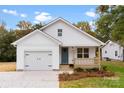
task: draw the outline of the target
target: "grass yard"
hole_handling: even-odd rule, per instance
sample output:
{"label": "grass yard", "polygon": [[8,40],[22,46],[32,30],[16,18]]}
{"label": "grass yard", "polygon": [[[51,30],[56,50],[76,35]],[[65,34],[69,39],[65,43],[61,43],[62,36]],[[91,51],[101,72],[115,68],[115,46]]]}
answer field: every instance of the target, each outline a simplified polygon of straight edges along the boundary
{"label": "grass yard", "polygon": [[60,84],[60,88],[124,88],[124,62],[102,62],[102,65],[107,66],[107,69],[110,71],[114,72],[116,75],[113,77],[95,77],[83,78],[78,80],[68,81],[61,81]]}
{"label": "grass yard", "polygon": [[16,63],[14,62],[0,62],[0,72],[2,72],[15,71],[16,69]]}

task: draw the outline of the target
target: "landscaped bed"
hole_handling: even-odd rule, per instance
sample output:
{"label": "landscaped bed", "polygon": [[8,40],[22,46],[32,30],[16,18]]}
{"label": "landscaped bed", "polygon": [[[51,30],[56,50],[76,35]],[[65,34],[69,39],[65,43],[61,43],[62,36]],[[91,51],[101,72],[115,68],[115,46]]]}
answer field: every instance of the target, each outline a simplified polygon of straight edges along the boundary
{"label": "landscaped bed", "polygon": [[89,77],[110,77],[114,76],[114,73],[112,72],[102,71],[99,71],[95,72],[75,72],[72,74],[64,73],[59,75],[59,81],[67,81],[76,80]]}
{"label": "landscaped bed", "polygon": [[60,80],[60,88],[124,88],[124,62],[102,62],[102,66],[106,66],[107,67],[107,71],[110,72],[112,72],[113,73],[114,71],[114,76],[106,77],[107,76],[103,77],[105,76],[101,77],[100,76],[98,77],[99,76],[95,77],[87,77],[83,78],[85,77],[79,79],[73,80],[75,79],[71,80],[66,80],[68,81],[62,80],[64,81]]}
{"label": "landscaped bed", "polygon": [[111,77],[115,75],[112,71],[108,71],[107,72],[106,67],[103,67],[101,70],[97,69],[93,68],[95,69],[87,69],[77,68],[75,69],[73,74],[66,73],[60,74],[59,75],[59,81],[66,81],[77,80],[82,78],[93,77]]}

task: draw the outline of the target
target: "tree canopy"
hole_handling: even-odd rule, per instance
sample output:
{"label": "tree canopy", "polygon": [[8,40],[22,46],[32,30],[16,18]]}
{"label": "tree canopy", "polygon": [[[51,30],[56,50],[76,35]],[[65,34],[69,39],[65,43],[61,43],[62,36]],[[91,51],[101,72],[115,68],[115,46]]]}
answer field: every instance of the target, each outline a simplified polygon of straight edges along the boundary
{"label": "tree canopy", "polygon": [[19,21],[16,26],[20,28],[20,30],[24,30],[31,29],[32,24],[30,22],[22,20],[23,21]]}
{"label": "tree canopy", "polygon": [[89,23],[85,21],[81,21],[79,22],[78,22],[74,24],[73,25],[77,27],[83,31],[84,31],[89,34],[95,37],[96,37],[96,33],[91,30],[91,27]]}
{"label": "tree canopy", "polygon": [[96,32],[97,34],[99,39],[105,42],[105,41],[109,40],[109,39],[117,42],[124,46],[124,6],[118,5],[120,6],[110,5],[111,6],[106,5],[102,5],[98,7],[97,10],[96,10],[99,15],[99,17],[96,21],[96,29],[97,27]]}
{"label": "tree canopy", "polygon": [[24,36],[37,29],[41,28],[43,26],[40,22],[40,24],[36,24],[31,26],[30,22],[22,21],[21,20],[18,24],[19,27],[20,25],[20,29],[10,30],[6,29],[6,27],[5,23],[2,22],[0,25],[0,59],[1,63],[3,61],[8,62],[17,60],[16,59],[16,51],[15,47],[11,45],[11,43]]}
{"label": "tree canopy", "polygon": [[14,31],[9,31],[9,32],[5,30],[6,31],[1,31],[0,34],[0,61],[15,61],[16,53],[15,54],[15,49],[11,44],[12,42],[16,40],[16,36]]}

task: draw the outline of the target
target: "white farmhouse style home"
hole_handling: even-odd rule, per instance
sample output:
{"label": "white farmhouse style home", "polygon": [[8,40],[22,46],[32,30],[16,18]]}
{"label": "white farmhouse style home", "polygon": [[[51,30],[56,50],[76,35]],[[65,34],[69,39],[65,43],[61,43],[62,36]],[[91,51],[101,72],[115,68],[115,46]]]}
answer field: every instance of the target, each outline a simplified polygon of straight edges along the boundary
{"label": "white farmhouse style home", "polygon": [[[83,31],[79,29],[66,20],[62,18],[57,18],[46,25],[40,29],[32,32],[20,39],[12,43],[15,47],[16,45],[17,58],[16,69],[19,70],[61,70],[61,67],[66,65],[68,67],[100,67],[100,61],[99,59],[100,55],[98,56],[100,48],[100,46],[104,44],[104,43],[90,35]],[[95,52],[98,51],[97,53]]]}
{"label": "white farmhouse style home", "polygon": [[110,40],[108,40],[102,48],[102,59],[105,60],[116,60],[123,61],[124,59],[124,50],[122,46],[117,43],[114,42]]}

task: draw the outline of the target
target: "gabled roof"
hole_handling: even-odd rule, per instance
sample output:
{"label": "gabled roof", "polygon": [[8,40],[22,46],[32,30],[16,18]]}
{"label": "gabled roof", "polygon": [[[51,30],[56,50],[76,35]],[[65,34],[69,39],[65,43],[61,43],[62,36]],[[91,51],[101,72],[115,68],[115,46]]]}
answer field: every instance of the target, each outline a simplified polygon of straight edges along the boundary
{"label": "gabled roof", "polygon": [[102,46],[102,48],[106,46],[108,43],[112,42],[121,46],[121,45],[116,42],[114,42],[110,40],[109,40],[104,43],[106,44]]}
{"label": "gabled roof", "polygon": [[107,44],[110,42],[114,42],[110,40],[109,40],[104,43]]}
{"label": "gabled roof", "polygon": [[16,45],[23,40],[29,37],[30,36],[31,36],[36,33],[38,32],[48,38],[54,41],[55,43],[62,44],[62,42],[58,40],[47,34],[39,30],[36,30],[32,32],[23,37],[12,43],[10,44],[15,45]]}
{"label": "gabled roof", "polygon": [[75,26],[73,25],[71,25],[73,24],[68,21],[60,17],[58,18],[57,18],[54,20],[50,22],[39,30],[42,30],[55,23],[60,20],[67,24],[73,28],[77,30],[83,34],[84,34],[89,37],[98,42],[99,43],[101,44],[99,45],[103,45],[105,44],[96,38],[92,36],[84,31],[83,31]]}

